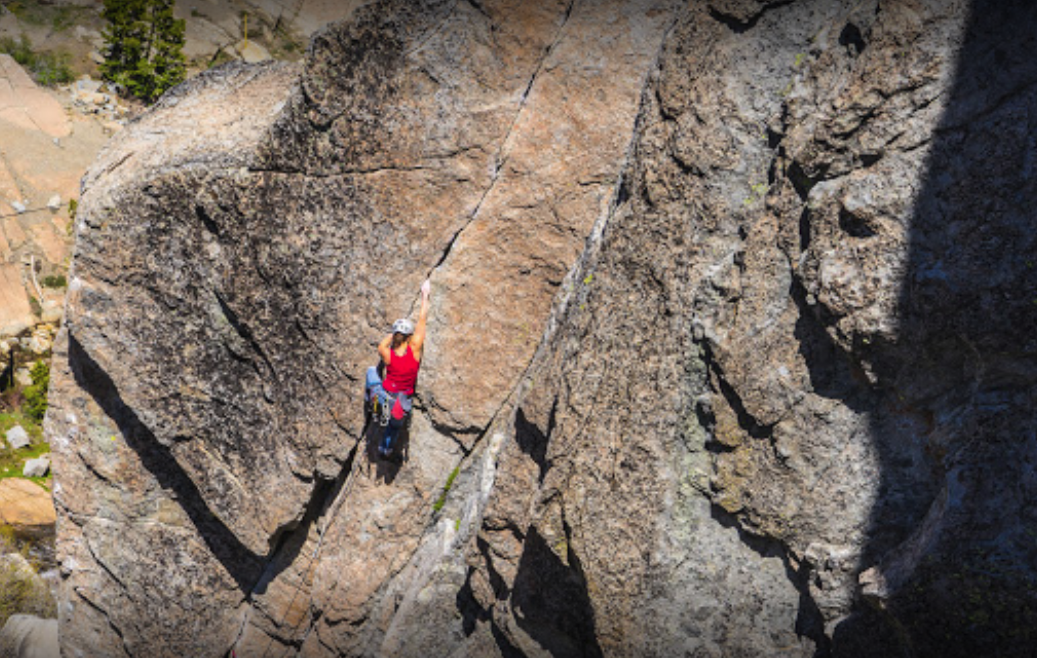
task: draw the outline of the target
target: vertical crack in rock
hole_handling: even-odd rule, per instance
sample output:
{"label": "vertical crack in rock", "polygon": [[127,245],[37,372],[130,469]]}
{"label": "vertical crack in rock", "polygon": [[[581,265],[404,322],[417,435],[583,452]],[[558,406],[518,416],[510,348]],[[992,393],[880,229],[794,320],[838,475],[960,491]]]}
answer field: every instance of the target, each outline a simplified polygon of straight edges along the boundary
{"label": "vertical crack in rock", "polygon": [[746,409],[744,403],[734,386],[727,380],[719,363],[712,356],[709,342],[704,340],[701,344],[705,359],[719,391],[735,413],[740,426],[751,437],[755,439],[768,439],[772,437],[775,423],[763,424]]}
{"label": "vertical crack in rock", "polygon": [[110,614],[97,603],[77,589],[73,591],[77,596],[79,600],[85,603],[103,617],[108,626],[116,635],[120,642],[120,647],[125,653],[125,655],[129,657],[134,655],[128,643],[123,631],[112,619]]}
{"label": "vertical crack in rock", "polygon": [[482,3],[477,0],[464,0],[467,4],[474,8],[474,9],[488,20],[492,22],[492,18]]}
{"label": "vertical crack in rock", "polygon": [[217,238],[222,238],[220,228],[206,208],[201,205],[197,205],[195,208],[197,218],[201,221],[203,225],[211,234]]}
{"label": "vertical crack in rock", "polygon": [[[520,119],[534,85],[546,61],[560,41],[577,0],[570,0],[556,34],[540,58],[520,98],[519,105],[512,120],[501,141],[494,159],[494,166],[490,182],[480,197],[465,223],[455,232],[446,245],[437,261],[427,272],[426,279],[446,261],[454,245],[461,235],[479,215],[482,206],[495,187],[507,158],[504,151]],[[485,15],[485,10],[471,0],[465,0],[470,4]]]}
{"label": "vertical crack in rock", "polygon": [[[326,532],[335,520],[337,511],[348,495],[355,472],[357,454],[362,441],[362,436],[353,445],[335,480],[320,481],[316,483],[312,497],[305,509],[302,519],[296,527],[285,529],[277,541],[276,546],[256,584],[249,592],[245,600],[248,605],[238,635],[231,646],[237,647],[241,641],[257,603],[256,596],[265,594],[267,589],[285,570],[296,566],[298,557],[306,546],[313,527],[323,517],[324,521],[318,530],[314,548],[302,570],[304,577],[295,589],[286,610],[291,610],[296,599],[303,590],[307,577],[318,564]],[[307,629],[298,640],[294,639],[298,626],[289,628],[287,633],[275,636],[287,644],[302,643],[312,630],[319,617],[319,612],[317,616],[311,619]],[[285,624],[283,620],[273,620],[277,630]],[[308,591],[306,595],[312,600],[312,591]]]}
{"label": "vertical crack in rock", "polygon": [[[509,408],[509,403],[521,396],[528,387],[528,373],[538,358],[551,342],[553,336],[568,308],[570,299],[579,287],[572,283],[583,278],[587,266],[596,250],[610,218],[629,195],[625,198],[628,172],[645,119],[648,82],[653,72],[657,70],[668,38],[678,20],[676,14],[663,31],[655,52],[641,79],[638,105],[625,150],[619,164],[607,205],[597,218],[585,240],[579,257],[569,269],[560,287],[561,293],[554,302],[537,346],[514,383],[511,390],[485,425],[480,428],[471,428],[463,432],[479,434],[471,446],[477,445],[498,419],[502,410]],[[445,262],[453,246],[462,233],[476,218],[480,208],[495,184],[503,163],[500,156],[514,129],[533,85],[547,58],[561,40],[564,29],[578,1],[571,0],[553,41],[546,49],[522,96],[522,102],[498,150],[497,163],[490,186],[486,189],[466,224],[454,234],[438,261],[428,272],[427,278]],[[427,414],[429,421],[437,431],[454,440],[467,455],[472,451],[453,435],[457,428],[436,424],[431,414]],[[413,302],[410,311],[414,310]]]}

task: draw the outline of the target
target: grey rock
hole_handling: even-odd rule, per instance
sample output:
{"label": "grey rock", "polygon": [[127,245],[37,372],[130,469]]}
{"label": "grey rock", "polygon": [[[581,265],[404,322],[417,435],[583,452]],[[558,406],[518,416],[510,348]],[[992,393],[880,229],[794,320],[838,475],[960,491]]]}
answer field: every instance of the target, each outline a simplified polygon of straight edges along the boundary
{"label": "grey rock", "polygon": [[8,445],[13,449],[21,449],[30,445],[30,439],[26,430],[21,425],[17,425],[6,431],[5,435]]}
{"label": "grey rock", "polygon": [[11,658],[60,658],[60,649],[58,639],[58,621],[54,619],[43,619],[31,615],[17,614],[9,617],[0,632],[0,655]]}
{"label": "grey rock", "polygon": [[61,321],[64,312],[62,302],[58,300],[46,300],[42,305],[42,313],[40,317],[40,321],[46,323],[57,323]]}
{"label": "grey rock", "polygon": [[29,369],[25,368],[20,368],[15,371],[15,382],[23,387],[32,385],[33,381]]}
{"label": "grey rock", "polygon": [[75,82],[75,89],[82,97],[88,97],[93,94],[99,92],[104,83],[101,81],[92,79],[88,76],[84,76]]}
{"label": "grey rock", "polygon": [[[56,344],[48,427],[60,480],[59,508],[68,512],[62,543],[82,567],[64,585],[70,602],[83,587],[119,597],[120,583],[150,583],[133,591],[179,590],[106,608],[110,622],[80,606],[62,624],[67,647],[100,656],[121,646],[152,655],[203,655],[237,641],[238,654],[262,653],[264,644],[323,640],[347,651],[378,641],[389,600],[380,593],[423,539],[428,514],[445,479],[510,394],[533,354],[553,297],[608,199],[625,156],[643,85],[678,3],[609,0],[568,12],[566,3],[548,3],[528,14],[516,6],[390,2],[359,9],[353,23],[330,27],[315,39],[306,70],[275,64],[219,67],[173,90],[114,139],[85,177],[65,336]],[[409,309],[420,283],[433,269],[434,323],[422,375],[423,416],[412,421],[411,463],[395,486],[394,513],[384,510],[383,465],[371,468],[353,373],[363,372],[375,353],[366,336],[375,337]],[[319,561],[309,562],[317,527],[311,522],[346,464],[357,483],[327,534]],[[272,621],[297,615],[311,598],[331,605],[316,629]],[[192,614],[167,615],[168,604],[204,584],[218,593],[199,602]],[[499,354],[499,366],[481,374],[459,366],[489,349]],[[133,492],[117,503],[99,489],[107,476]],[[187,550],[198,565],[184,579],[173,550]],[[242,626],[243,593],[263,612]],[[381,548],[370,552],[341,549],[371,539]],[[481,347],[464,338],[476,329],[490,341]],[[314,250],[312,261],[298,259],[300,240]],[[495,37],[497,27],[518,21],[523,27]],[[130,502],[139,494],[153,501],[143,506]],[[341,617],[371,622],[338,625]]]}
{"label": "grey rock", "polygon": [[50,471],[50,458],[45,455],[40,457],[26,461],[23,470],[23,477],[43,477]]}
{"label": "grey rock", "polygon": [[16,213],[20,214],[26,212],[27,206],[23,203],[19,201],[12,201],[10,204]]}

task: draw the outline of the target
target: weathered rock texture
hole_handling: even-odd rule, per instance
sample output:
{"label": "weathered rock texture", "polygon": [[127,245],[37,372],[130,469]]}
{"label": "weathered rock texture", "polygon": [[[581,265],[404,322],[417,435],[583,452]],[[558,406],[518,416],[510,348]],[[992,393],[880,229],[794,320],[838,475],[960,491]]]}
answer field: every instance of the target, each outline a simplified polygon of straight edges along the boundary
{"label": "weathered rock texture", "polygon": [[8,526],[17,534],[38,538],[52,534],[56,520],[54,506],[51,495],[48,491],[35,483],[21,478],[13,477],[0,480],[0,526]]}
{"label": "weathered rock texture", "polygon": [[[55,451],[60,550],[66,575],[61,634],[65,655],[193,655],[596,656],[1031,656],[1034,624],[1035,373],[1032,189],[1035,11],[1020,2],[733,0],[698,3],[601,0],[594,2],[375,2],[315,36],[304,69],[275,65],[221,68],[175,90],[113,142],[85,179],[65,341],[54,369],[48,429]],[[419,283],[431,274],[435,296],[427,351],[403,466],[373,460],[362,426],[359,379],[389,321],[411,309]]]}

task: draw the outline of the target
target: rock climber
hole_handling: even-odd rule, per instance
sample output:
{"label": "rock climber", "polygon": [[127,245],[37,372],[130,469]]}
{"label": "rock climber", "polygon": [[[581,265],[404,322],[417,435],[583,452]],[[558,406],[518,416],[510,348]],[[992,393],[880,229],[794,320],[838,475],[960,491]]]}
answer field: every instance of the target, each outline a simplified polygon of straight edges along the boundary
{"label": "rock climber", "polygon": [[416,325],[411,320],[404,318],[395,321],[392,326],[392,333],[383,338],[378,346],[378,352],[385,367],[385,381],[379,377],[377,366],[373,366],[368,369],[366,377],[366,400],[377,412],[375,416],[385,428],[383,438],[378,448],[379,457],[390,458],[394,450],[394,442],[410,412],[426,334],[426,324],[429,307],[430,281],[426,280],[421,287],[421,304]]}

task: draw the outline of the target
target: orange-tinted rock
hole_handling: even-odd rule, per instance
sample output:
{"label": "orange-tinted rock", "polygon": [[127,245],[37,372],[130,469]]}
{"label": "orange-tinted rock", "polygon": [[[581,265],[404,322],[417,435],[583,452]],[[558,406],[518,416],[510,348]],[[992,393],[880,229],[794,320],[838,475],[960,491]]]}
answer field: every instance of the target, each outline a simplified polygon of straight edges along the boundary
{"label": "orange-tinted rock", "polygon": [[58,102],[43,90],[39,89],[28,74],[7,54],[0,54],[0,120],[6,121],[27,130],[38,130],[51,137],[64,137],[70,133],[70,125],[64,110]]}
{"label": "orange-tinted rock", "polygon": [[32,481],[19,478],[6,478],[0,481],[0,526],[10,526],[17,533],[29,536],[42,536],[52,533],[56,518],[53,500],[50,493]]}
{"label": "orange-tinted rock", "polygon": [[0,264],[0,334],[7,335],[16,335],[31,325],[33,316],[22,275],[26,268],[13,264]]}
{"label": "orange-tinted rock", "polygon": [[[146,543],[154,511],[131,496],[73,495],[94,477],[86,468],[171,489],[202,544],[218,536],[220,570],[202,572],[225,586],[241,586],[255,604],[241,646],[259,646],[268,635],[295,642],[310,632],[349,652],[381,635],[392,614],[382,593],[423,540],[431,506],[463,453],[456,440],[470,446],[520,380],[559,287],[592,227],[607,208],[626,157],[643,87],[676,8],[673,2],[612,1],[572,6],[562,2],[439,5],[391,2],[358,10],[352,21],[317,35],[305,71],[275,65],[227,67],[202,76],[163,98],[149,113],[117,135],[86,177],[68,303],[68,364],[56,369],[48,433],[55,445],[55,473],[70,484],[59,497],[71,517],[84,518],[114,507],[117,525]],[[432,272],[433,317],[405,467],[375,462],[366,449],[356,380],[374,357],[374,345],[395,318],[409,313],[420,282]],[[201,631],[186,617],[156,633],[197,647],[226,647],[241,625],[225,625],[226,604],[213,600],[209,625]],[[325,538],[319,563],[308,564],[326,485],[313,481],[338,476],[344,462],[353,469],[351,488]],[[70,645],[99,652],[95,613],[80,607],[65,621]],[[312,629],[300,601],[318,602],[326,620],[354,620],[359,626],[328,623]],[[61,546],[87,563],[78,526],[69,524]],[[106,609],[115,621],[142,618],[132,606]],[[116,560],[108,568],[119,582],[137,578]],[[102,576],[89,587],[114,593],[119,587]],[[164,651],[134,635],[133,647]],[[92,582],[86,572],[76,577],[79,588]],[[273,565],[261,579],[256,564]]]}

